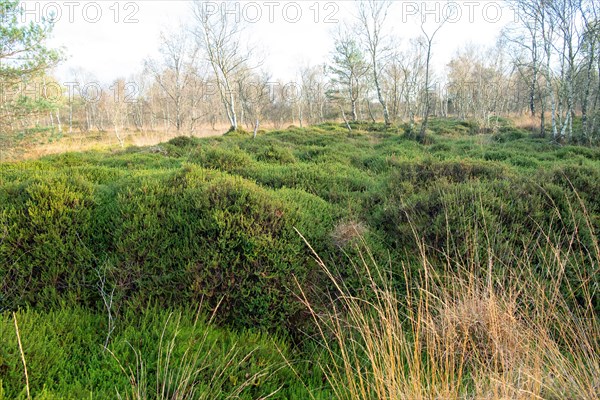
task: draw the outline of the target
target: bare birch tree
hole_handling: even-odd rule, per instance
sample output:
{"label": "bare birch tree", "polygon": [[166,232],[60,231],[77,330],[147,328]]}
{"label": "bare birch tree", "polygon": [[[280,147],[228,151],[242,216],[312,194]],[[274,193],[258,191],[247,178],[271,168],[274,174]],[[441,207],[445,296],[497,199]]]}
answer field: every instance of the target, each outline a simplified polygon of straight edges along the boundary
{"label": "bare birch tree", "polygon": [[424,101],[423,114],[423,118],[418,137],[418,140],[422,142],[425,140],[428,123],[431,104],[430,97],[430,75],[432,51],[433,42],[437,34],[446,22],[452,15],[442,15],[441,22],[437,24],[429,34],[425,28],[426,17],[422,9],[421,11],[421,25],[420,25],[423,36],[425,39],[426,52],[425,63],[425,79],[423,91]]}
{"label": "bare birch tree", "polygon": [[177,132],[180,132],[189,117],[191,111],[187,105],[189,105],[189,97],[194,94],[188,94],[189,89],[192,84],[197,67],[198,47],[192,43],[184,31],[180,33],[161,33],[161,41],[159,50],[161,57],[159,60],[147,60],[145,63],[145,70],[150,73],[170,103],[172,111],[168,117],[170,124],[174,126]]}
{"label": "bare birch tree", "polygon": [[226,112],[232,131],[238,129],[238,101],[235,82],[236,75],[242,71],[250,59],[252,51],[248,48],[244,48],[241,38],[242,27],[241,23],[236,21],[232,15],[225,12],[225,3],[219,4],[215,2],[200,1],[196,0],[193,4],[193,12],[195,21],[197,25],[193,31],[200,47],[203,51],[213,71],[218,92]]}
{"label": "bare birch tree", "polygon": [[383,110],[384,121],[386,125],[390,125],[390,118],[387,104],[382,87],[382,72],[385,62],[385,54],[387,50],[385,47],[385,35],[383,31],[389,10],[392,2],[388,0],[366,0],[358,2],[358,16],[360,33],[369,56],[373,78],[373,83],[376,90],[378,100]]}

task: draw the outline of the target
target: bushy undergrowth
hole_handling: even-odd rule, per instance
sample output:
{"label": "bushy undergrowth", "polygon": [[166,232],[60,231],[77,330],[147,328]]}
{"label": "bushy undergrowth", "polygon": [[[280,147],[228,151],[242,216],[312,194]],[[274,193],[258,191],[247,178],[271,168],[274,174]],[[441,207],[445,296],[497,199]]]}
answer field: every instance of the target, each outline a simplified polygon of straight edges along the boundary
{"label": "bushy undergrowth", "polygon": [[[204,298],[211,310],[220,302],[218,320],[236,327],[257,327],[288,332],[297,330],[302,322],[301,306],[291,288],[292,278],[325,291],[318,271],[293,228],[300,230],[328,262],[343,263],[349,246],[334,237],[341,224],[355,220],[365,227],[367,244],[378,256],[407,261],[417,269],[412,223],[428,247],[441,251],[430,256],[444,258],[443,250],[455,242],[466,257],[475,251],[458,238],[485,225],[494,229],[497,238],[489,244],[498,256],[509,256],[514,246],[532,241],[532,233],[539,225],[552,234],[555,222],[563,219],[577,192],[587,206],[593,226],[600,224],[600,149],[553,145],[543,140],[524,138],[499,141],[491,135],[463,136],[474,125],[468,122],[433,120],[431,145],[422,145],[406,138],[398,128],[356,123],[351,134],[337,124],[323,124],[310,129],[292,128],[257,136],[237,133],[210,139],[177,138],[161,146],[161,153],[135,147],[116,154],[89,153],[65,154],[34,161],[0,165],[0,310],[11,310],[25,305],[46,309],[72,304],[103,310],[106,294],[111,292],[116,309],[141,308],[153,300],[169,306],[186,305]],[[100,276],[105,280],[104,293],[99,288]],[[590,279],[599,279],[590,271]]]}
{"label": "bushy undergrowth", "polygon": [[189,304],[204,298],[212,308],[221,303],[218,318],[238,327],[258,326],[273,329],[287,327],[298,307],[289,285],[293,276],[303,281],[310,264],[293,229],[297,225],[302,225],[303,212],[278,198],[276,193],[241,178],[187,164],[176,170],[141,171],[104,185],[95,185],[70,171],[53,171],[43,177],[36,171],[24,182],[4,183],[2,193],[5,201],[2,217],[5,230],[0,252],[4,261],[2,283],[2,308],[7,309],[25,305],[44,308],[69,304],[99,306],[102,299],[98,286],[99,276],[105,277],[107,286],[116,304],[140,309],[153,300],[171,306]]}
{"label": "bushy undergrowth", "polygon": [[[0,164],[0,304],[2,337],[11,342],[0,358],[0,371],[7,374],[4,396],[23,395],[23,377],[13,336],[10,311],[22,309],[23,338],[36,346],[26,350],[35,392],[53,399],[53,382],[73,381],[73,385],[55,389],[59,399],[72,390],[81,399],[97,381],[103,394],[116,387],[130,398],[145,398],[126,382],[156,381],[156,358],[151,347],[164,343],[156,333],[165,326],[168,314],[147,307],[175,310],[203,304],[202,315],[215,311],[215,321],[225,328],[218,335],[234,335],[250,327],[300,341],[317,332],[307,305],[316,313],[327,313],[339,292],[335,282],[344,281],[344,294],[374,302],[378,294],[368,273],[358,273],[350,261],[362,258],[357,242],[368,248],[374,260],[388,260],[392,276],[388,282],[400,309],[409,305],[399,300],[414,298],[416,277],[422,277],[425,259],[431,273],[455,277],[434,281],[442,290],[467,267],[473,280],[498,283],[524,269],[530,286],[550,281],[567,308],[585,306],[600,313],[600,302],[597,288],[600,283],[597,262],[586,257],[594,247],[600,223],[600,149],[557,145],[546,140],[530,138],[506,124],[489,134],[478,134],[478,125],[467,121],[433,120],[427,146],[410,139],[403,128],[356,122],[349,133],[344,125],[329,123],[305,129],[293,127],[258,135],[236,132],[218,138],[200,139],[181,137],[154,148],[131,148],[119,153],[70,153],[25,162]],[[216,387],[234,393],[247,379],[221,377]],[[247,396],[265,396],[291,378],[283,377],[263,386]],[[123,370],[102,352],[103,342],[134,371]],[[47,350],[41,343],[52,325],[71,340],[50,339]],[[475,302],[484,286],[466,286],[474,295],[467,298],[448,297],[448,301]],[[190,314],[184,314],[180,322],[183,343],[191,336]],[[324,263],[316,262],[298,232],[310,243]],[[246,353],[233,353],[232,363],[243,363]],[[559,248],[563,262],[547,263]],[[87,378],[77,375],[77,366],[92,371]],[[329,277],[322,264],[336,267]],[[555,246],[540,249],[540,239]],[[252,361],[252,366],[272,364],[268,361]],[[176,352],[173,360],[191,360]],[[298,380],[313,379],[306,370]],[[463,381],[453,389],[468,391]],[[85,353],[100,356],[83,361]],[[166,337],[174,337],[176,329],[171,327]],[[141,327],[144,318],[157,318]],[[227,346],[218,354],[229,354]],[[518,290],[533,289],[525,284]]]}

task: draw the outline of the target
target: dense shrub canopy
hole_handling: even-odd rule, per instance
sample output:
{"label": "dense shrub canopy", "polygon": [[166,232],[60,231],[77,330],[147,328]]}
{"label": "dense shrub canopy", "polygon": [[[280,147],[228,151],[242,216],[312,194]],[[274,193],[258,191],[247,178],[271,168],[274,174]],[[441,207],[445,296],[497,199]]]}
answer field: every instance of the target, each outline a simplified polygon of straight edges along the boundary
{"label": "dense shrub canopy", "polygon": [[[201,303],[217,311],[218,320],[237,327],[259,327],[271,330],[296,330],[304,317],[295,291],[297,282],[318,294],[329,291],[297,229],[325,260],[340,267],[339,272],[352,285],[353,273],[342,268],[356,241],[338,239],[335,234],[348,222],[361,227],[361,234],[377,259],[418,267],[415,231],[430,249],[458,248],[465,256],[480,251],[482,258],[492,246],[495,257],[509,256],[514,246],[532,242],[542,228],[559,240],[567,240],[584,212],[571,210],[581,200],[596,229],[600,223],[600,150],[573,146],[557,147],[541,139],[532,139],[516,134],[465,136],[472,127],[467,123],[432,121],[432,144],[422,145],[403,137],[401,129],[357,124],[351,134],[333,123],[306,129],[293,128],[257,136],[234,134],[212,139],[177,138],[165,144],[160,155],[139,147],[111,155],[97,152],[52,156],[35,161],[0,165],[0,310],[10,310],[25,306],[51,308],[67,304],[102,309],[102,290],[112,292],[118,307],[139,309],[154,301],[165,306]],[[488,233],[487,245],[479,249],[460,241],[466,234],[479,231]],[[582,275],[598,280],[592,266]],[[430,257],[444,259],[437,249]]]}

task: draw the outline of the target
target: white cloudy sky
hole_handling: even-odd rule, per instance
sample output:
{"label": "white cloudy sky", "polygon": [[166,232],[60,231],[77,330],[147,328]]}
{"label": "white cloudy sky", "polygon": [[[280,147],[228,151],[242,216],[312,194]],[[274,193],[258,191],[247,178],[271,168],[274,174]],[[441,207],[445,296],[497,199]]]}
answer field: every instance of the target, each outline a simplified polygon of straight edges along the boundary
{"label": "white cloudy sky", "polygon": [[[57,19],[51,45],[64,47],[69,58],[55,72],[59,79],[68,79],[73,70],[83,69],[105,84],[118,77],[127,77],[142,70],[143,59],[156,55],[160,31],[175,30],[191,21],[191,0],[147,0],[125,1],[108,0],[80,1],[22,1],[27,11],[26,20],[50,14],[54,10]],[[299,64],[314,64],[323,62],[330,52],[332,45],[330,32],[342,21],[351,21],[356,5],[354,1],[318,1],[314,0],[288,1],[267,0],[263,1],[228,1],[226,6],[235,15],[243,20],[250,20],[246,31],[252,41],[260,46],[265,54],[265,65],[276,78],[293,80]],[[515,18],[514,14],[501,0],[459,1],[452,2],[454,10],[459,10],[453,21],[444,25],[435,40],[434,59],[439,70],[459,47],[468,43],[481,44],[493,44],[502,26]],[[420,1],[398,0],[393,3],[387,22],[388,28],[395,36],[406,39],[417,36],[420,31],[420,21],[413,14],[424,7],[431,12],[427,16],[426,31],[435,30],[435,19],[444,13],[447,2],[430,0]]]}

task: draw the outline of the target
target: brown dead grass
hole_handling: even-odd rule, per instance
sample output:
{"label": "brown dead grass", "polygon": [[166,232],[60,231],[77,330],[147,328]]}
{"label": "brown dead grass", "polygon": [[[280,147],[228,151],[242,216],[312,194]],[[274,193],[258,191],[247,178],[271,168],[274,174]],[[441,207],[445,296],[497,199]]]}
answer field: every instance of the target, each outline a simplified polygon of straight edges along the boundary
{"label": "brown dead grass", "polygon": [[[36,146],[27,150],[23,157],[24,159],[35,158],[50,154],[57,154],[67,152],[75,152],[93,150],[117,150],[121,148],[118,140],[112,132],[107,132],[99,133],[97,132],[92,134],[82,134],[66,135],[60,140],[52,143]],[[152,146],[169,140],[178,136],[208,137],[221,135],[227,130],[222,128],[214,131],[209,127],[203,129],[199,129],[192,133],[171,131],[167,132],[162,131],[125,131],[124,135],[124,146]]]}
{"label": "brown dead grass", "polygon": [[[35,159],[46,155],[70,152],[77,152],[93,150],[116,151],[122,149],[113,131],[91,131],[84,132],[63,133],[62,137],[51,141],[49,136],[38,135],[18,140],[12,140],[4,146],[0,155],[0,161],[17,161],[29,159]],[[178,136],[209,137],[222,135],[228,130],[228,125],[219,125],[213,130],[211,126],[198,127],[193,133],[183,131],[179,133],[175,131],[141,131],[127,130],[123,131],[124,147],[131,146],[152,146],[169,140]]]}
{"label": "brown dead grass", "polygon": [[[572,244],[579,240],[578,234],[568,233],[556,242],[541,232],[538,241],[515,253],[514,264],[499,265],[491,250],[488,259],[461,260],[449,257],[447,265],[432,265],[426,254],[426,248],[415,231],[416,250],[421,256],[421,269],[418,275],[401,265],[404,275],[393,279],[391,273],[378,265],[362,241],[360,262],[353,264],[358,275],[367,277],[364,290],[368,297],[360,297],[340,279],[339,275],[314,254],[316,260],[336,288],[337,296],[331,299],[331,309],[317,311],[303,294],[304,303],[311,312],[322,338],[322,345],[328,358],[321,366],[337,398],[362,400],[373,399],[424,400],[501,399],[596,400],[600,398],[600,318],[594,311],[591,298],[594,289],[584,276],[579,276],[585,301],[573,303],[573,293],[564,293],[565,275],[550,272],[568,269],[577,274],[583,264],[597,269],[600,264],[600,248],[597,241],[584,253],[574,252]],[[588,221],[577,225],[575,232],[586,232],[596,239],[588,216]],[[541,253],[542,265],[529,265],[531,252]],[[400,294],[392,281],[406,282],[406,293]],[[481,236],[463,238],[476,244]],[[502,265],[507,272],[498,276]],[[541,279],[540,268],[546,271]]]}
{"label": "brown dead grass", "polygon": [[[25,138],[17,139],[15,134],[4,134],[5,138],[0,143],[2,147],[0,151],[0,162],[7,161],[17,161],[29,159],[35,159],[46,155],[94,150],[117,151],[121,149],[120,143],[112,130],[83,132],[77,131],[69,133],[64,128],[61,139],[50,140],[49,134],[35,134]],[[189,136],[201,138],[219,136],[228,131],[229,125],[225,123],[221,123],[214,126],[208,125],[197,126],[193,132],[169,130],[149,131],[150,130],[138,131],[129,128],[120,133],[124,141],[124,147],[131,146],[153,146],[167,141],[178,136]],[[260,129],[267,130],[279,128],[271,123],[261,122]],[[242,128],[251,130],[251,126],[244,126]]]}
{"label": "brown dead grass", "polygon": [[[515,127],[526,130],[531,131],[538,131],[540,127],[540,117],[541,116],[537,115],[533,117],[529,114],[523,114],[519,115],[515,115],[510,118],[514,122]],[[546,112],[546,122],[550,121],[550,116]]]}

